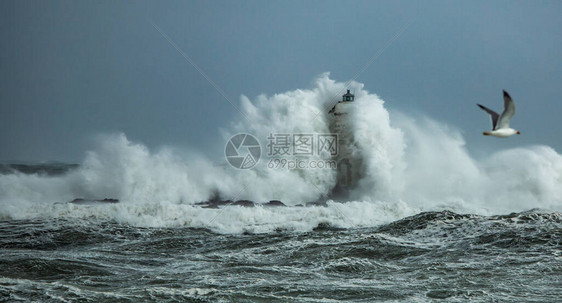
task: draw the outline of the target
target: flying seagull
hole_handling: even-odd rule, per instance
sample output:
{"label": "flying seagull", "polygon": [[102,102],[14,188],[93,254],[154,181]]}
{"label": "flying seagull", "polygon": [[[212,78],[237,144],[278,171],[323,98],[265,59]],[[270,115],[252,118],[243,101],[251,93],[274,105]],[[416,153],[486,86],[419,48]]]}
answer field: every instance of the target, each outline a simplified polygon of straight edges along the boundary
{"label": "flying seagull", "polygon": [[494,111],[482,105],[478,104],[477,105],[491,116],[492,126],[492,130],[488,132],[483,132],[483,135],[489,135],[497,137],[508,137],[515,134],[520,134],[520,132],[512,128],[510,128],[509,124],[511,119],[515,113],[515,106],[513,101],[508,93],[503,89],[504,106],[504,110],[500,116]]}

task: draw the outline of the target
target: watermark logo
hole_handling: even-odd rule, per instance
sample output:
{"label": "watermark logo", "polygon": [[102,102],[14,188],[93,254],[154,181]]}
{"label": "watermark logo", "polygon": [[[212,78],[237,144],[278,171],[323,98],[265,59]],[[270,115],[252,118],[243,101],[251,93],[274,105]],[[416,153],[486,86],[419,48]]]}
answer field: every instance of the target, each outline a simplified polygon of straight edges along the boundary
{"label": "watermark logo", "polygon": [[[271,169],[295,169],[299,170],[306,169],[337,169],[337,163],[336,159],[339,151],[337,134],[292,133],[270,133],[267,139],[267,149],[265,152],[269,159],[267,167]],[[259,141],[255,136],[245,133],[241,133],[231,137],[227,142],[225,148],[225,156],[230,165],[239,169],[250,169],[256,166],[260,159],[262,150]]]}
{"label": "watermark logo", "polygon": [[331,156],[337,156],[338,152],[338,138],[337,134],[300,134],[278,133],[271,133],[267,138],[268,142],[267,147],[267,155],[271,157],[288,156],[319,156],[325,153]]}
{"label": "watermark logo", "polygon": [[296,158],[292,159],[282,158],[272,158],[267,162],[267,167],[271,169],[286,169],[290,170],[315,169],[337,169],[337,160],[309,160]]}
{"label": "watermark logo", "polygon": [[241,133],[233,136],[229,139],[225,147],[225,156],[230,165],[239,169],[249,169],[255,166],[259,161],[261,154],[261,147],[257,138],[250,134]]}
{"label": "watermark logo", "polygon": [[[270,158],[266,166],[271,169],[295,169],[299,170],[308,169],[337,169],[337,163],[334,159],[338,154],[338,138],[337,134],[294,133],[296,134],[286,133],[270,133],[268,137],[267,154]],[[324,159],[317,159],[319,157]]]}

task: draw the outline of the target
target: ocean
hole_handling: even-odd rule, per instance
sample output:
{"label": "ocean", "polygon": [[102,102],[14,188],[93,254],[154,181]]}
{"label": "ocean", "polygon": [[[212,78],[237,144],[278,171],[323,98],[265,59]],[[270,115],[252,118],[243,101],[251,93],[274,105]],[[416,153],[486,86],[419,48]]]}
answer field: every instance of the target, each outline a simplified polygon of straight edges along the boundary
{"label": "ocean", "polygon": [[[218,208],[176,204],[145,205],[132,213],[139,221],[109,215],[129,210],[134,206],[126,202],[79,201],[49,204],[42,211],[51,215],[17,219],[4,215],[0,223],[0,301],[5,302],[393,302],[558,302],[562,296],[562,213],[535,209],[517,213],[489,216],[442,211],[422,212],[397,220],[368,227],[350,218],[353,209],[364,206],[353,202],[303,206],[253,206],[223,205]],[[56,176],[73,165],[54,164],[38,166],[26,165],[26,169]],[[193,227],[196,217],[206,217],[208,227]],[[155,223],[156,217],[166,222]]]}
{"label": "ocean", "polygon": [[[217,140],[226,143],[225,157],[213,158],[210,154],[168,146],[154,148],[129,140],[125,134],[102,134],[93,140],[93,147],[78,164],[55,163],[7,162],[0,165],[0,302],[438,302],[562,302],[562,155],[547,145],[501,148],[477,158],[469,151],[460,130],[429,118],[387,111],[382,100],[358,83],[338,83],[321,74],[314,87],[250,99],[243,96],[239,104],[244,116],[234,121]],[[329,112],[332,99],[351,87],[356,99],[344,109],[349,118],[344,130],[355,138],[344,149],[359,169],[352,172],[354,186],[338,198],[331,194],[341,175],[328,165],[317,165],[328,158],[320,154],[277,158],[270,139],[287,135],[314,142],[330,132]],[[251,162],[229,153],[229,141],[236,149],[244,144],[234,139],[240,133],[255,137],[247,149]]]}

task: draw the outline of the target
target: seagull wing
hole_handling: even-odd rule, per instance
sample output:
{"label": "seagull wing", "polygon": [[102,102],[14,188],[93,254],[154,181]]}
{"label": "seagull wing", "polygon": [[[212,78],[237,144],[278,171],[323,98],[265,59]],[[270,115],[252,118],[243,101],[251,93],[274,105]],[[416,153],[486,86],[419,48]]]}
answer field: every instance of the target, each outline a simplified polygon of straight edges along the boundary
{"label": "seagull wing", "polygon": [[508,93],[504,90],[503,92],[504,102],[504,110],[500,116],[498,122],[498,128],[509,128],[509,124],[512,117],[514,116],[515,112],[515,106],[513,101]]}
{"label": "seagull wing", "polygon": [[482,105],[478,104],[477,104],[478,106],[489,114],[490,114],[492,123],[492,130],[494,130],[496,129],[497,121],[498,123],[499,114],[492,110]]}

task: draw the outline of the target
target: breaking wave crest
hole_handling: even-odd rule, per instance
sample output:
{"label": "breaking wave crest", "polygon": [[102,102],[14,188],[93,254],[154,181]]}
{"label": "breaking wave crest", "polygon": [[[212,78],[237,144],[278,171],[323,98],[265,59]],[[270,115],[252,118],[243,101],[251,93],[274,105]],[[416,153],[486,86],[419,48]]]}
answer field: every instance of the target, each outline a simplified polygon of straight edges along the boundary
{"label": "breaking wave crest", "polygon": [[[98,136],[96,148],[88,152],[79,167],[61,175],[27,174],[17,172],[0,175],[0,216],[9,219],[21,219],[37,217],[105,218],[135,225],[150,226],[183,226],[202,227],[226,232],[267,231],[283,228],[307,231],[324,222],[340,227],[371,226],[392,221],[424,211],[451,210],[457,212],[489,215],[521,211],[536,208],[558,211],[562,209],[562,156],[549,146],[529,146],[499,151],[484,159],[476,159],[469,154],[459,130],[429,118],[420,118],[386,110],[383,102],[377,95],[367,92],[361,83],[351,82],[356,98],[350,121],[356,144],[349,149],[363,160],[364,168],[363,177],[344,203],[327,202],[326,207],[248,208],[233,206],[220,209],[204,209],[193,204],[215,198],[237,200],[244,199],[260,202],[279,199],[289,206],[326,199],[336,183],[336,171],[329,169],[271,169],[264,158],[253,169],[239,170],[232,168],[222,159],[210,159],[202,155],[180,152],[167,146],[153,152],[142,144],[128,140],[124,133]],[[296,90],[270,96],[261,95],[253,100],[241,96],[242,117],[221,133],[225,142],[235,133],[250,133],[260,140],[263,154],[267,145],[266,138],[272,133],[330,133],[328,110],[346,88],[345,84],[330,79],[328,73],[317,77],[313,88]],[[108,205],[82,205],[66,203],[76,198],[95,199],[112,198],[119,199],[120,203]],[[321,154],[312,159],[324,159]]]}

